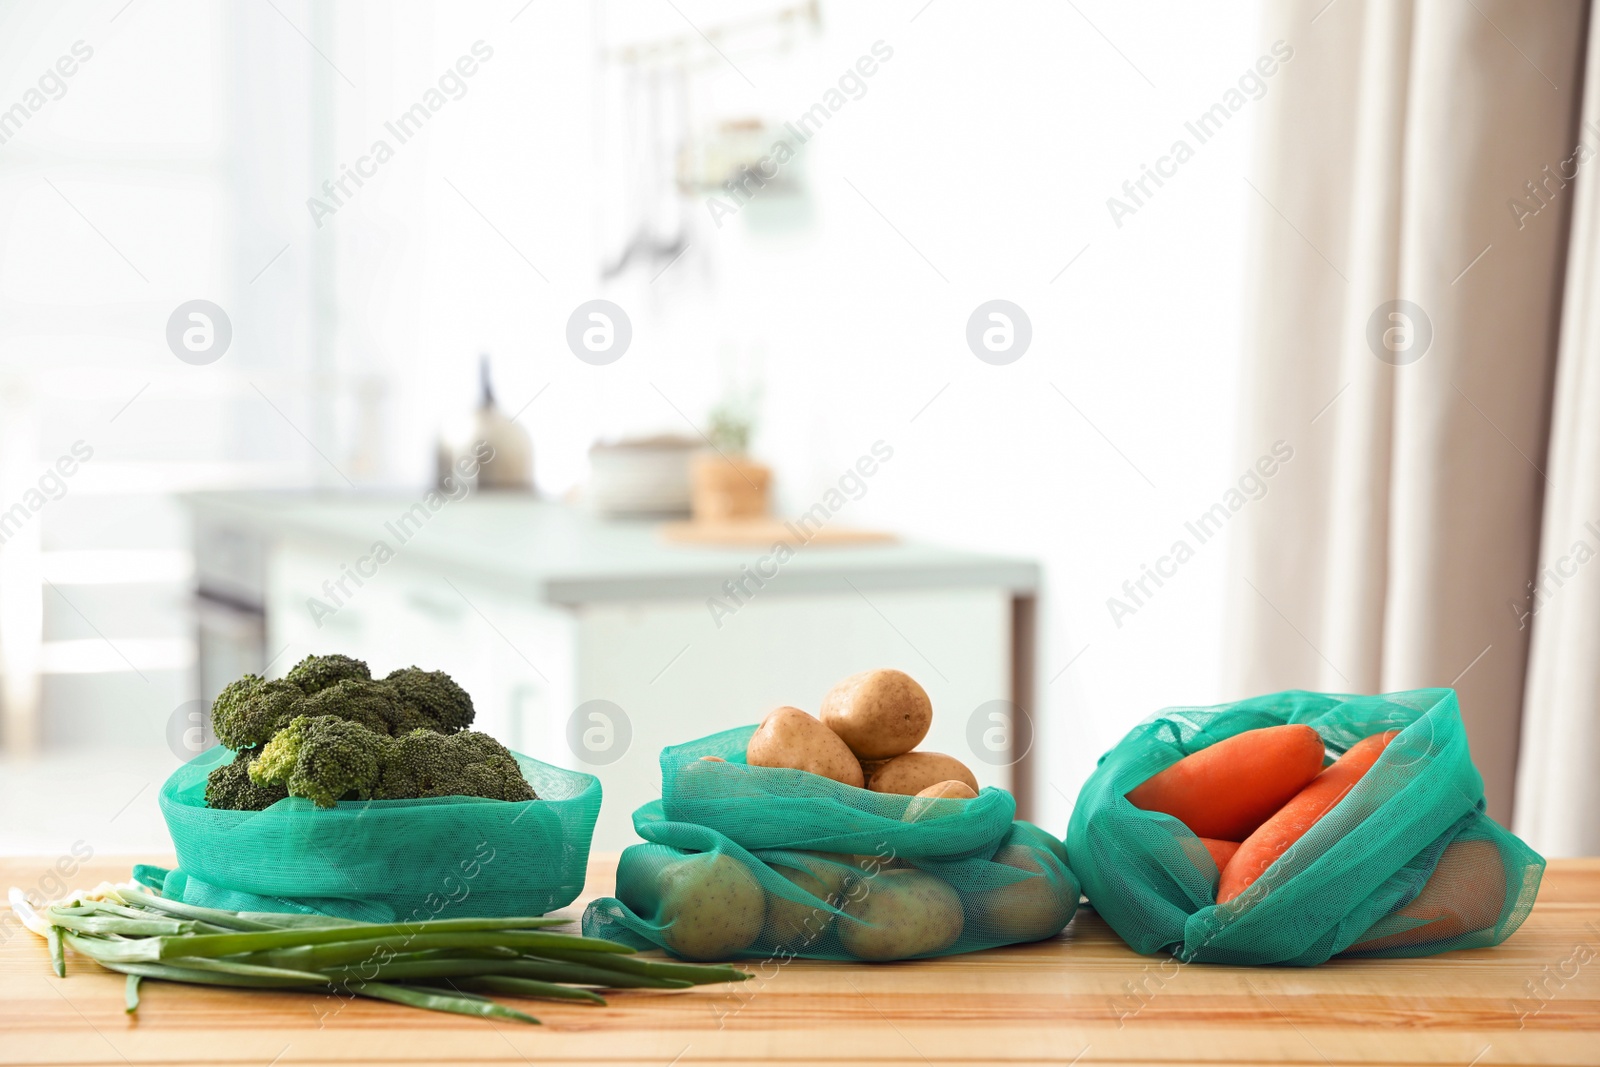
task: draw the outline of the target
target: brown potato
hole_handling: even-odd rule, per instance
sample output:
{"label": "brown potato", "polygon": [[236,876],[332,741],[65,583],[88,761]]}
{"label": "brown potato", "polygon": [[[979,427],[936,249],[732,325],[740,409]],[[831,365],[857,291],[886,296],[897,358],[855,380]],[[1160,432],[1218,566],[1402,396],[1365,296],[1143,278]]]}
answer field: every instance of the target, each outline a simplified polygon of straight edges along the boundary
{"label": "brown potato", "polygon": [[791,768],[810,772],[856,787],[864,786],[864,777],[859,762],[842,740],[818,720],[797,708],[785,706],[769,712],[747,745],[747,763],[752,766]]}
{"label": "brown potato", "polygon": [[1076,908],[1078,899],[1066,897],[1061,885],[1050,877],[1050,868],[1042,858],[1044,854],[1020,843],[1001,846],[992,861],[1040,875],[996,889],[967,894],[968,910],[974,932],[1008,942],[1035,941],[1054,936],[1067,924]]}
{"label": "brown potato", "polygon": [[908,862],[894,855],[892,850],[887,854],[856,854],[849,857],[850,861],[860,870],[862,876],[866,878],[875,877],[877,873],[889,869],[905,868],[911,866]]}
{"label": "brown potato", "polygon": [[870,760],[894,757],[910,751],[925,737],[931,724],[932,712],[931,702],[925,690],[910,676],[898,670],[880,669],[855,674],[838,683],[823,698],[819,716],[823,723],[841,737],[859,759]]}
{"label": "brown potato", "polygon": [[869,788],[876,792],[915,795],[928,787],[944,781],[954,780],[962,782],[976,792],[979,788],[976,778],[964,764],[950,756],[931,752],[909,752],[888,762],[873,775]]}
{"label": "brown potato", "polygon": [[942,801],[962,801],[976,798],[977,793],[964,782],[950,780],[937,783],[919,791],[906,807],[902,821],[915,822],[957,814],[961,811],[961,805]]}
{"label": "brown potato", "polygon": [[892,758],[886,758],[875,760],[862,760],[860,761],[868,788],[870,788],[870,782],[872,777],[877,771],[890,762]]}
{"label": "brown potato", "polygon": [[666,946],[684,958],[703,961],[724,960],[755,942],[762,929],[766,911],[766,895],[757,881],[739,860],[722,853],[693,854],[664,868],[660,875],[660,908],[661,936]]}
{"label": "brown potato", "polygon": [[1418,924],[1404,931],[1361,941],[1345,951],[1353,953],[1425,944],[1491,928],[1498,922],[1505,903],[1505,868],[1498,849],[1490,840],[1456,840],[1446,847],[1428,880],[1414,899],[1394,914]]}
{"label": "brown potato", "polygon": [[[836,920],[833,913],[819,906],[796,902],[769,892],[763,941],[775,947],[785,947],[797,952],[816,943]],[[810,894],[837,907],[842,905],[845,882],[852,874],[852,857],[816,852],[816,859],[807,863],[805,871],[775,863],[769,864],[774,871]]]}
{"label": "brown potato", "polygon": [[722,757],[711,755],[701,756],[699,760],[706,762],[717,762],[721,763],[726,762]]}
{"label": "brown potato", "polygon": [[921,798],[952,799],[963,800],[976,798],[977,792],[964,782],[957,780],[946,780],[929,786],[919,791],[916,796]]}
{"label": "brown potato", "polygon": [[892,960],[945,950],[961,936],[964,920],[960,897],[949,884],[929,873],[913,869],[893,869],[879,872],[876,876],[856,882],[849,891],[844,911],[858,921],[840,920],[839,928],[840,943],[849,954],[864,960]]}

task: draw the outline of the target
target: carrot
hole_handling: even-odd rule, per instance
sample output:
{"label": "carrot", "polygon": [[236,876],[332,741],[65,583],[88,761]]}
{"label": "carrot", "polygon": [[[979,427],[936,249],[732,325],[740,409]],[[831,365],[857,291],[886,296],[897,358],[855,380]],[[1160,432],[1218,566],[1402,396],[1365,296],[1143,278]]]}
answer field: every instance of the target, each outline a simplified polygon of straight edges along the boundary
{"label": "carrot", "polygon": [[1323,771],[1324,746],[1317,732],[1307,725],[1291,724],[1245,731],[1196,751],[1156,774],[1127,794],[1127,799],[1141,809],[1174,815],[1199,837],[1240,842]]}
{"label": "carrot", "polygon": [[1226,903],[1236,897],[1256,881],[1296,842],[1341,801],[1377,760],[1387,745],[1401,731],[1392,731],[1370,736],[1356,743],[1247,838],[1222,872],[1218,892],[1218,903]]}
{"label": "carrot", "polygon": [[1232,857],[1240,847],[1240,843],[1201,837],[1200,840],[1210,854],[1219,871],[1223,870]]}
{"label": "carrot", "polygon": [[1353,953],[1436,942],[1487,929],[1498,922],[1505,900],[1505,868],[1499,852],[1493,842],[1485,840],[1457,840],[1448,845],[1418,896],[1395,913],[1423,924],[1400,932],[1359,942],[1346,951]]}

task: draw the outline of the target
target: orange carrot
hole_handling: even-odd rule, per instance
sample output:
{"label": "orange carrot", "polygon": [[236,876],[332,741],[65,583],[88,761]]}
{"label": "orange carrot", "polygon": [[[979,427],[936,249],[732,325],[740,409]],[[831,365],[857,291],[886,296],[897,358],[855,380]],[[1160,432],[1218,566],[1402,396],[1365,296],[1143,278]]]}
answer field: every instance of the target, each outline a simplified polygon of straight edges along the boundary
{"label": "orange carrot", "polygon": [[1148,779],[1126,795],[1129,801],[1141,809],[1165,813],[1177,818],[1198,836],[1230,841],[1242,841],[1323,771],[1324,746],[1317,732],[1307,725],[1291,724],[1244,731],[1189,755]]}
{"label": "orange carrot", "polygon": [[1416,898],[1395,913],[1422,924],[1408,930],[1359,942],[1346,951],[1353,953],[1436,942],[1487,929],[1498,921],[1505,902],[1505,868],[1495,843],[1485,840],[1455,840],[1445,849],[1431,875]]}
{"label": "orange carrot", "polygon": [[1226,867],[1228,862],[1240,847],[1240,843],[1201,837],[1200,840],[1210,854],[1220,873]]}
{"label": "orange carrot", "polygon": [[1247,838],[1222,872],[1218,893],[1218,903],[1227,903],[1254,883],[1296,842],[1341,801],[1377,760],[1387,745],[1401,731],[1393,730],[1368,737],[1356,743]]}

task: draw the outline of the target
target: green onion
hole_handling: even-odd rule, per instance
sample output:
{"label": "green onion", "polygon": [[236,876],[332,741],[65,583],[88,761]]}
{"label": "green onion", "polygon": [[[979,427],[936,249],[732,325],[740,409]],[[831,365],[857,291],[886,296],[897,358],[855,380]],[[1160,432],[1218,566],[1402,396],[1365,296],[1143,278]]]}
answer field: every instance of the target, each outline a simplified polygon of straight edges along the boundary
{"label": "green onion", "polygon": [[592,992],[554,983],[507,976],[490,975],[472,978],[462,978],[459,983],[466,991],[481,991],[509,994],[528,998],[578,1001],[605,1006],[606,1002],[604,998]]}
{"label": "green onion", "polygon": [[[552,958],[571,961],[580,960],[588,966],[616,971],[626,974],[652,977],[686,979],[700,984],[710,981],[743,981],[744,973],[728,966],[687,964],[664,960],[642,959],[630,956],[610,955],[606,956],[590,955],[577,956],[562,949],[548,950]],[[718,974],[725,976],[717,979]]]}
{"label": "green onion", "polygon": [[185,918],[211,922],[223,926],[239,930],[271,930],[280,928],[255,918],[247,918],[239,914],[170,900],[143,892],[125,888],[120,891],[120,895],[129,902],[151,910]]}
{"label": "green onion", "polygon": [[279,980],[209,971],[158,963],[100,962],[109,970],[125,974],[189,984],[210,985],[252,989],[312,989],[328,985],[324,975],[311,975]]}
{"label": "green onion", "polygon": [[366,996],[421,1008],[485,1018],[500,1018],[539,1024],[539,1019],[491,1001],[448,995],[434,991],[375,982],[367,982],[350,987],[352,991]]}
{"label": "green onion", "polygon": [[42,913],[57,927],[85,933],[131,936],[172,935],[193,934],[199,932],[197,923],[165,919],[132,919],[113,915],[85,916],[64,913],[62,909],[50,908]]}
{"label": "green onion", "polygon": [[57,976],[62,978],[66,977],[62,939],[59,927],[51,926],[47,932],[47,943],[51,958],[53,970]]}
{"label": "green onion", "polygon": [[[344,938],[336,942],[304,944],[276,951],[285,964],[315,968],[341,965],[403,952],[436,949],[490,949],[500,947],[530,951],[564,949],[580,941],[585,943],[580,953],[584,957],[633,951],[615,943],[577,938],[573,936],[532,931],[505,930],[494,932],[446,932],[359,939]],[[218,935],[215,941],[194,937],[173,940],[174,951],[193,956],[218,956],[253,950],[242,939],[270,935],[242,934],[238,935]],[[281,932],[307,934],[323,931],[304,930]]]}
{"label": "green onion", "polygon": [[637,957],[628,945],[550,930],[569,921],[542,917],[472,918],[373,923],[302,914],[240,913],[172,901],[129,886],[105,886],[35,910],[18,890],[10,898],[28,929],[47,939],[55,974],[65,977],[64,950],[68,946],[105,968],[126,975],[125,1002],[128,1013],[138,1010],[142,979],[237,988],[342,992],[427,1009],[484,1018],[536,1023],[536,1018],[498,1003],[484,994],[605,1005],[604,997],[582,987],[671,989],[744,980],[750,975],[729,966],[703,966]]}

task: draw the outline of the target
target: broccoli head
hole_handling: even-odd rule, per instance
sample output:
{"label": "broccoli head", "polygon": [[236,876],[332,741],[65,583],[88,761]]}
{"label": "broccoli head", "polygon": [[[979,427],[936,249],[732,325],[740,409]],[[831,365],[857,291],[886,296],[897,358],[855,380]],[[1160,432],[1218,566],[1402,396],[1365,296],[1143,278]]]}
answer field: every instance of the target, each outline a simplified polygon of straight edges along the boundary
{"label": "broccoli head", "polygon": [[512,801],[537,799],[508,750],[486,734],[468,731],[447,736],[420,729],[389,740],[383,746],[380,777],[374,795],[378,799],[400,799],[445,796],[473,796]]}
{"label": "broccoli head", "polygon": [[471,697],[444,672],[407,667],[374,681],[366,663],[343,655],[307,656],[281,680],[268,681],[252,673],[229,685],[213,703],[213,727],[220,742],[236,751],[234,762],[210,772],[205,797],[208,807],[260,811],[288,795],[310,799],[319,807],[331,807],[345,799],[408,799],[467,795],[514,802],[537,799],[511,753],[487,735],[466,730],[475,717]]}
{"label": "broccoli head", "polygon": [[259,754],[257,750],[248,749],[238,752],[231,763],[214,768],[208,776],[204,802],[208,808],[253,811],[264,810],[288,795],[285,786],[272,784],[264,786],[258,785],[250,777],[249,768]]}
{"label": "broccoli head", "polygon": [[[401,700],[415,709],[430,720],[434,728],[443,733],[454,733],[467,728],[474,720],[475,713],[471,696],[444,671],[425,671],[414,666],[395,670],[384,679],[385,683],[393,687]],[[396,729],[391,731],[397,736],[403,731]]]}
{"label": "broccoli head", "polygon": [[319,656],[315,655],[307,656],[286,674],[285,680],[299,686],[306,694],[314,694],[345,680],[371,681],[371,675],[367,664],[363,661],[339,654]]}
{"label": "broccoli head", "polygon": [[263,744],[278,730],[298,713],[306,693],[287,680],[267,681],[254,674],[247,674],[224,688],[213,703],[211,711],[213,729],[219,742],[230,749],[239,750]]}
{"label": "broccoli head", "polygon": [[437,729],[435,722],[413,706],[403,701],[394,687],[386,682],[354,679],[344,679],[304,699],[301,713],[310,716],[330,715],[361,724],[378,733],[396,735],[415,729]]}
{"label": "broccoli head", "polygon": [[285,785],[289,795],[311,799],[318,807],[331,807],[347,795],[366,800],[379,780],[379,750],[386,737],[358,723],[333,716],[297,716],[269,741],[249,767],[249,778],[258,786]]}

